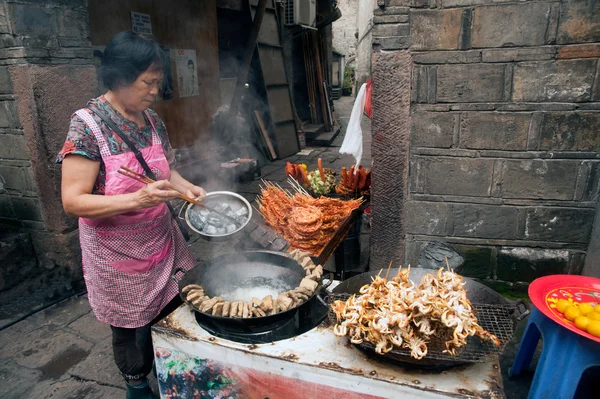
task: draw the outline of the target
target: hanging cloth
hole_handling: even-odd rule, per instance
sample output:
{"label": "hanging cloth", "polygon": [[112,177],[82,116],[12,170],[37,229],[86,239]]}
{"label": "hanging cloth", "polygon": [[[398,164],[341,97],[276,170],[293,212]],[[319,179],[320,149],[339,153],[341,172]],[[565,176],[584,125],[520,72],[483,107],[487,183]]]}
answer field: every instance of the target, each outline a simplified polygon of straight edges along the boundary
{"label": "hanging cloth", "polygon": [[361,87],[355,101],[347,128],[345,137],[341,147],[340,148],[339,153],[344,154],[351,154],[356,160],[355,169],[357,171],[360,165],[363,151],[363,138],[361,126],[361,121],[365,105],[367,83],[364,83]]}

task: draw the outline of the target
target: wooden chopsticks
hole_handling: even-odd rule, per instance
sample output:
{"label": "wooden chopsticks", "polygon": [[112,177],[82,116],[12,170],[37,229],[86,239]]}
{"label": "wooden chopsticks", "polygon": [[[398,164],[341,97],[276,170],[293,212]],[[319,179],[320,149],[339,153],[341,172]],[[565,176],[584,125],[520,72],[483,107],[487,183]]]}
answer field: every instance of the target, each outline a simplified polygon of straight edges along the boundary
{"label": "wooden chopsticks", "polygon": [[[242,223],[236,219],[202,203],[181,193],[177,195],[183,200],[208,210],[222,217],[227,219],[232,222],[237,226],[240,226]],[[151,184],[155,182],[154,180],[142,174],[136,172],[128,168],[122,166],[118,173],[135,180],[143,184]]]}

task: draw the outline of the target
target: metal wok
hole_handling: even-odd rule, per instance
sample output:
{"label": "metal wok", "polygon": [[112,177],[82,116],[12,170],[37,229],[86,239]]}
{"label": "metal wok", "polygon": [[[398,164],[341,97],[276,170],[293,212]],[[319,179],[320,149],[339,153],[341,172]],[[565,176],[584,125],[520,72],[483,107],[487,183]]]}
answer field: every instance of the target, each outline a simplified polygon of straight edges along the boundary
{"label": "metal wok", "polygon": [[[468,299],[474,304],[483,304],[482,311],[478,316],[481,326],[488,329],[494,326],[495,330],[491,333],[496,333],[501,340],[502,344],[501,348],[492,348],[491,343],[489,347],[476,338],[470,338],[463,351],[455,357],[435,351],[431,347],[427,356],[419,360],[410,357],[406,351],[395,349],[385,355],[377,355],[372,344],[366,343],[361,344],[357,347],[377,359],[396,362],[404,366],[434,369],[446,368],[452,366],[469,363],[484,361],[502,350],[512,335],[516,322],[525,316],[529,312],[525,309],[523,314],[519,308],[522,303],[513,304],[496,292],[486,286],[471,279],[463,277]],[[358,294],[361,287],[371,283],[373,277],[380,273],[385,276],[387,269],[382,269],[360,274],[342,282],[332,290],[330,301],[349,295]],[[422,277],[428,273],[434,273],[438,270],[421,268],[411,268],[409,278],[417,284],[421,281]],[[389,271],[389,276],[395,276],[400,269],[394,268]],[[489,321],[489,325],[484,324]]]}
{"label": "metal wok", "polygon": [[[176,276],[182,269],[177,269],[173,275],[173,279],[178,283],[179,294],[183,301],[187,303],[185,296],[181,294],[183,288],[191,284],[199,284],[203,286],[206,294],[211,297],[220,296],[229,301],[232,291],[248,297],[236,299],[251,303],[252,297],[262,290],[272,290],[275,300],[278,294],[298,287],[301,281],[306,275],[304,269],[294,260],[284,254],[266,251],[255,251],[220,255],[196,266],[184,274],[179,281]],[[320,285],[310,298],[302,304],[277,314],[243,319],[209,315],[201,312],[192,305],[188,303],[196,312],[199,320],[205,320],[224,329],[253,332],[263,329],[288,320],[296,315],[297,309],[313,299],[320,288]]]}

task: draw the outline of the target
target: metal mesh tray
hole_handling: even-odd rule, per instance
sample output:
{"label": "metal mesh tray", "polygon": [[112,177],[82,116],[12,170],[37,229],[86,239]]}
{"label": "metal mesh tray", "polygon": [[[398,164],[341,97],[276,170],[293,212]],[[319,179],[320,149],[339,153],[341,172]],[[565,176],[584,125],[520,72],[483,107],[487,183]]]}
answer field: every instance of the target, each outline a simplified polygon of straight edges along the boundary
{"label": "metal mesh tray", "polygon": [[[497,347],[488,341],[484,341],[475,336],[467,338],[467,344],[457,350],[457,355],[442,352],[445,350],[445,338],[435,336],[427,343],[428,349],[427,355],[422,359],[418,360],[411,357],[409,350],[396,347],[385,355],[376,355],[380,357],[385,357],[402,362],[416,364],[422,363],[435,364],[481,363],[493,360],[503,351],[513,335],[515,306],[509,305],[471,304],[480,326],[498,338],[501,344]],[[336,300],[346,300],[352,295],[346,294],[332,294],[327,297],[329,305]],[[367,351],[375,353],[375,346],[367,341],[355,346]],[[328,323],[332,326],[336,324],[337,320],[336,316],[330,307],[328,315]]]}

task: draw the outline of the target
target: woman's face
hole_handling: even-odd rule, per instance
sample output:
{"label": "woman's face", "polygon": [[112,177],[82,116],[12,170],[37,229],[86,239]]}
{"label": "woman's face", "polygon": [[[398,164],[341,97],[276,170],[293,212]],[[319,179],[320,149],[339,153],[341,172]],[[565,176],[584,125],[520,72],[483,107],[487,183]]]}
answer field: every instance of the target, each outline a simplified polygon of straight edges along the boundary
{"label": "woman's face", "polygon": [[146,111],[156,99],[162,86],[163,74],[163,70],[153,65],[145,71],[141,73],[139,77],[129,86],[120,88],[114,92],[116,94],[127,110],[137,112]]}

